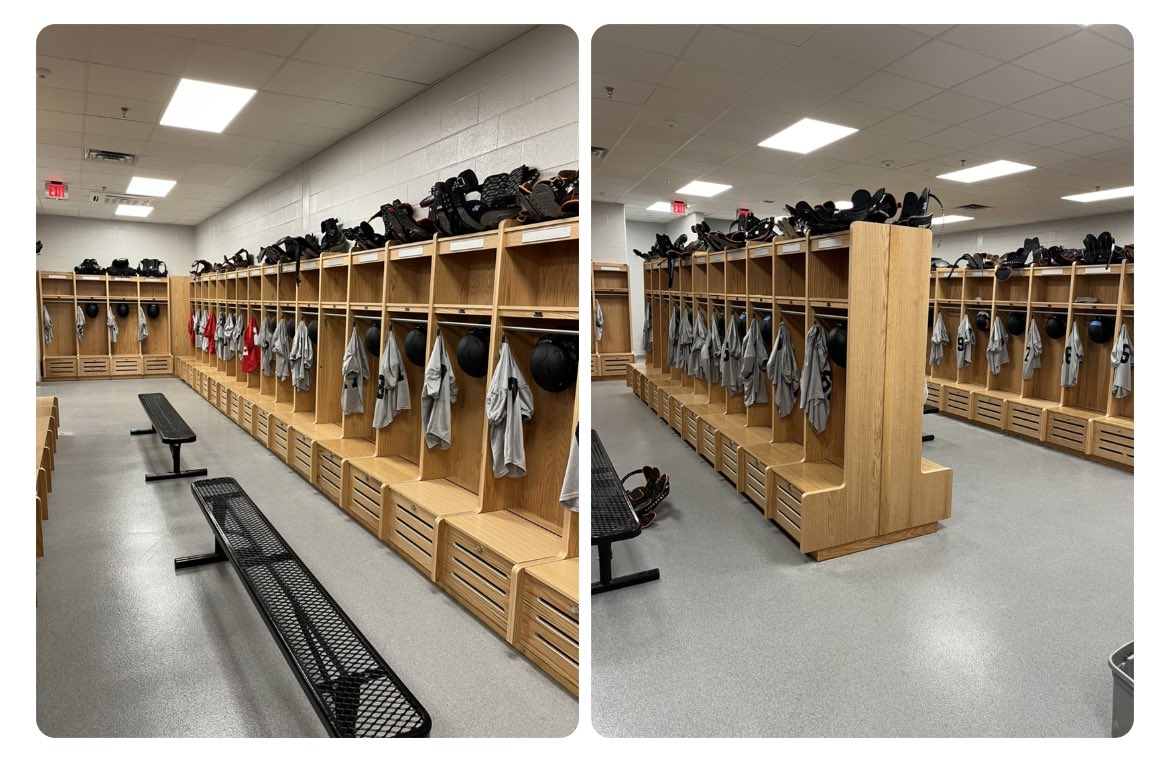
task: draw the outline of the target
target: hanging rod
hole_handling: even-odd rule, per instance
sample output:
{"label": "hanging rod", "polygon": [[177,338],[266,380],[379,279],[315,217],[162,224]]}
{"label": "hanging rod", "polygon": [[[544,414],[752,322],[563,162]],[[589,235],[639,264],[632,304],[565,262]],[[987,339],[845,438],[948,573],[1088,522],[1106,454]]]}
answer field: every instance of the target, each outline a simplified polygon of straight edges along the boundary
{"label": "hanging rod", "polygon": [[[848,316],[821,314],[814,312],[814,319],[824,319],[831,320],[848,321]],[[785,315],[799,316],[803,317],[806,313],[802,312],[782,309],[778,312]]]}
{"label": "hanging rod", "polygon": [[427,319],[425,318],[390,317],[388,318],[389,322],[412,323],[426,323]]}
{"label": "hanging rod", "polygon": [[[537,333],[546,333],[572,335],[576,336],[580,333],[574,329],[545,328],[502,325],[502,329],[506,331],[515,331]],[[439,320],[439,325],[447,326],[473,328],[490,328],[490,324],[465,322],[447,321]]]}

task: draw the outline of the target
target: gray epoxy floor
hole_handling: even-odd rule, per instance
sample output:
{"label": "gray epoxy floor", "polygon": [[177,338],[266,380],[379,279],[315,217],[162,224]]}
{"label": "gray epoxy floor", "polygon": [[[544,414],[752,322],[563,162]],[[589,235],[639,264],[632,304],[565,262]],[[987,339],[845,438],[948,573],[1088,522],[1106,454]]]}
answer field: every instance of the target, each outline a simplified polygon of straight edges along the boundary
{"label": "gray epoxy floor", "polygon": [[211,476],[235,476],[322,583],[430,712],[435,736],[564,736],[577,727],[579,702],[178,379],[41,384],[37,395],[59,395],[62,421],[48,520],[44,526],[45,557],[37,561],[37,723],[49,736],[324,736],[324,730],[230,564],[210,565],[175,574],[173,557],[211,550],[212,534],[184,479],[145,484],[144,473],[169,470],[170,452],[153,436],[130,437],[128,430],[149,425],[136,397],[139,392],[163,391],[198,435],[198,442],[182,449],[183,467],[207,467]]}
{"label": "gray epoxy floor", "polygon": [[592,420],[620,474],[649,462],[671,474],[672,490],[654,525],[633,540],[614,545],[614,574],[659,567],[662,580],[592,598],[592,721],[604,736],[1102,736],[1110,734],[1112,680],[1106,664],[1110,653],[1133,638],[1133,475],[941,416],[927,415],[924,428],[938,437],[924,446],[924,456],[955,469],[952,518],[942,523],[939,533],[815,564],[619,381],[593,384]]}

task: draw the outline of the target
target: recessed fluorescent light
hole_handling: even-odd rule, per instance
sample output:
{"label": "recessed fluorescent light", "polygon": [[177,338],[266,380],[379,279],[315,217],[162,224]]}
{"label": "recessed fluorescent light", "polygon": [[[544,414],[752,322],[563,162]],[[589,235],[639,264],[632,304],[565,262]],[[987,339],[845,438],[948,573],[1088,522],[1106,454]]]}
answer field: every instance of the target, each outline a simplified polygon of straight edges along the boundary
{"label": "recessed fluorescent light", "polygon": [[948,224],[966,221],[970,221],[974,219],[973,217],[958,215],[947,215],[942,217],[932,219],[932,224]]}
{"label": "recessed fluorescent light", "polygon": [[1079,202],[1092,202],[1134,196],[1134,186],[1111,189],[1073,195],[1067,196],[1062,196],[1062,200],[1067,200]]}
{"label": "recessed fluorescent light", "polygon": [[999,160],[984,164],[941,175],[937,178],[967,183],[971,183],[1034,169],[1034,166],[1003,160]]}
{"label": "recessed fluorescent light", "polygon": [[174,186],[177,181],[148,178],[133,177],[128,186],[126,192],[131,195],[140,195],[150,197],[165,197]]}
{"label": "recessed fluorescent light", "polygon": [[120,204],[115,211],[115,215],[121,216],[146,217],[153,211],[153,207],[149,206],[130,205],[126,204]]}
{"label": "recessed fluorescent light", "polygon": [[649,211],[667,213],[671,213],[671,206],[670,202],[660,201],[654,203],[645,210]]}
{"label": "recessed fluorescent light", "polygon": [[841,201],[835,201],[834,206],[839,210],[851,209],[853,206],[852,200],[843,200]]}
{"label": "recessed fluorescent light", "polygon": [[802,154],[806,154],[831,143],[839,140],[858,131],[858,129],[806,118],[760,142],[758,146]]}
{"label": "recessed fluorescent light", "polygon": [[731,188],[731,185],[699,181],[694,181],[675,191],[679,194],[688,195],[692,195],[700,197],[713,197]]}
{"label": "recessed fluorescent light", "polygon": [[222,132],[255,94],[255,90],[183,78],[180,82],[159,124],[164,125],[218,133]]}

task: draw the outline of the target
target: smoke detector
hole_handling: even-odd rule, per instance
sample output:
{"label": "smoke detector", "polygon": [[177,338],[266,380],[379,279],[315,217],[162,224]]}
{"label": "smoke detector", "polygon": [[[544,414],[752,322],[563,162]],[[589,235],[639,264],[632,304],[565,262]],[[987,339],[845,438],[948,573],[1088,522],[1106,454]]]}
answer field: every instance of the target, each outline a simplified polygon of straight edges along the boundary
{"label": "smoke detector", "polygon": [[593,159],[600,159],[605,157],[608,153],[608,149],[596,146],[591,146],[591,155]]}

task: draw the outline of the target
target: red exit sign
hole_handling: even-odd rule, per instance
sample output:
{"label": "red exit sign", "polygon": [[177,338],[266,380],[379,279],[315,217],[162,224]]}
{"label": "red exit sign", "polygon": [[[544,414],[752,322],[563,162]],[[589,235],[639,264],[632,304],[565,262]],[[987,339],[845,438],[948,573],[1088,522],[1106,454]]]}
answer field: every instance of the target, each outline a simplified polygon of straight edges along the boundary
{"label": "red exit sign", "polygon": [[682,215],[686,214],[686,203],[683,201],[671,201],[671,213],[675,215]]}
{"label": "red exit sign", "polygon": [[68,191],[68,184],[58,181],[48,181],[46,184],[46,197],[50,199],[67,200],[69,196]]}

